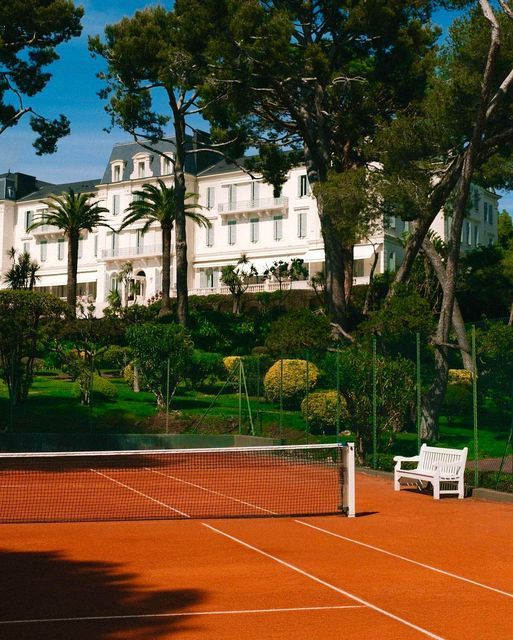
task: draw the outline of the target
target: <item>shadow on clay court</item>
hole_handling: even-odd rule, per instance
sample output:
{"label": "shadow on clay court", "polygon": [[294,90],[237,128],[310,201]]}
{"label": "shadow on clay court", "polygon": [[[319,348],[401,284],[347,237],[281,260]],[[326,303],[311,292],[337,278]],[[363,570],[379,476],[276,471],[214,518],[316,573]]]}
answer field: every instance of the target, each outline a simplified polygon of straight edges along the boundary
{"label": "shadow on clay court", "polygon": [[[136,575],[124,572],[121,565],[113,563],[79,561],[68,559],[60,552],[8,552],[0,549],[0,573],[2,584],[0,599],[0,637],[4,640],[55,640],[72,638],[76,640],[108,640],[112,638],[131,637],[141,640],[155,640],[186,628],[190,630],[195,623],[189,618],[168,616],[155,617],[150,614],[171,614],[183,611],[202,600],[205,594],[198,590],[149,590],[141,587]],[[76,620],[71,619],[95,617],[100,619]],[[33,621],[7,624],[6,621]],[[57,618],[66,619],[50,621]]]}

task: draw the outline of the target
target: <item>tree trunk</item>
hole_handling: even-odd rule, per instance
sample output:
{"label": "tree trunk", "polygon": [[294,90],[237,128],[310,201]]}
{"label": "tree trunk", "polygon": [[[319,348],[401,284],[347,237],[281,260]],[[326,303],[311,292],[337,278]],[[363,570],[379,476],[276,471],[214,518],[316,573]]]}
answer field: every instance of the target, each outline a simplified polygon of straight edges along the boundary
{"label": "tree trunk", "polygon": [[[455,297],[452,316],[452,325],[456,335],[462,358],[463,365],[466,370],[473,372],[473,365],[471,353],[461,312],[457,299]],[[432,266],[439,281],[443,291],[445,291],[447,280],[445,269],[440,256],[434,247],[432,242],[426,237],[424,240],[422,247]]]}
{"label": "tree trunk", "polygon": [[365,317],[369,314],[370,307],[373,302],[373,295],[372,286],[374,274],[376,269],[379,257],[378,253],[374,248],[373,261],[370,272],[369,279],[369,284],[366,293],[365,300],[362,313]]}
{"label": "tree trunk", "polygon": [[77,280],[78,258],[78,253],[79,235],[71,232],[68,237],[67,275],[67,303],[71,308],[73,316],[76,316],[77,294]]}
{"label": "tree trunk", "polygon": [[188,319],[188,291],[187,274],[188,270],[186,228],[185,201],[186,190],[185,175],[185,123],[183,118],[175,118],[175,131],[176,147],[174,183],[175,187],[176,207],[175,236],[177,311],[177,321],[186,327]]}
{"label": "tree trunk", "polygon": [[[321,229],[324,242],[325,258],[326,284],[326,289],[329,307],[329,313],[331,321],[339,325],[343,328],[347,328],[347,313],[345,280],[346,276],[345,263],[345,256],[347,252],[342,245],[335,230],[332,225],[330,219],[322,214],[322,208],[319,212],[321,224]],[[322,201],[318,202],[318,207],[322,207]]]}
{"label": "tree trunk", "polygon": [[171,227],[167,226],[162,226],[162,297],[161,308],[159,314],[161,316],[169,314],[171,311],[170,294],[170,278],[171,256]]}

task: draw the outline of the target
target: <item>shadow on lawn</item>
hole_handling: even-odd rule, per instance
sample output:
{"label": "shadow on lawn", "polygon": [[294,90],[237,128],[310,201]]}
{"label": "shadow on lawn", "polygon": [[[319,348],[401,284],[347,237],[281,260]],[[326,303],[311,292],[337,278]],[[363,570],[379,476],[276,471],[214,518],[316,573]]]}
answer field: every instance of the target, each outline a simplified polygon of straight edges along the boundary
{"label": "shadow on lawn", "polygon": [[[181,612],[202,600],[203,592],[192,589],[157,591],[141,588],[136,582],[137,576],[124,572],[119,564],[100,562],[89,562],[70,560],[58,552],[10,552],[0,549],[0,571],[3,586],[0,601],[0,637],[4,640],[54,640],[58,638],[72,638],[76,640],[108,640],[116,638],[136,638],[140,640],[154,640],[178,633],[186,628],[190,630],[195,623],[189,618],[168,616],[152,617],[151,614],[171,614]],[[90,618],[85,620],[70,620],[70,618]],[[48,621],[57,618],[66,619],[59,621]],[[7,625],[6,621],[19,621]],[[18,622],[28,620],[35,622]]]}

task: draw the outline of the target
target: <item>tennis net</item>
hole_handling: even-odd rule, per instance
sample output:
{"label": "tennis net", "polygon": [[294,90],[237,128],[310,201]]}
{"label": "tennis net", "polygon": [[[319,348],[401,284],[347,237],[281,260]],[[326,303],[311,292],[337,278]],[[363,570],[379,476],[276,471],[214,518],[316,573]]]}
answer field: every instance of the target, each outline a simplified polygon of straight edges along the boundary
{"label": "tennis net", "polygon": [[43,453],[0,453],[0,523],[56,522],[161,519],[296,516],[342,513],[354,516],[354,444],[345,445],[315,445],[136,451]]}

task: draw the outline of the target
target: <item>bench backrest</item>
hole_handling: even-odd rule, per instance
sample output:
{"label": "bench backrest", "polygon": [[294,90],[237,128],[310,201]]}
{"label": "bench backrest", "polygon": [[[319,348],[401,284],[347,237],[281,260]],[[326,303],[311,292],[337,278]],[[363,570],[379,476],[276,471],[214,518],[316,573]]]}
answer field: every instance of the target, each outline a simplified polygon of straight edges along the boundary
{"label": "bench backrest", "polygon": [[[419,460],[417,468],[432,472],[434,462],[441,463],[442,466],[437,467],[443,472],[448,470],[451,465],[451,470],[454,474],[454,465],[459,465],[461,474],[465,468],[468,448],[456,449],[433,447],[423,444],[421,447]],[[442,465],[447,465],[447,468]]]}

